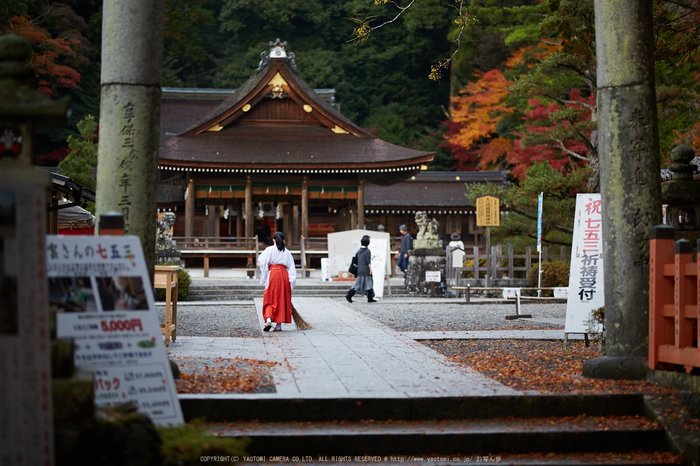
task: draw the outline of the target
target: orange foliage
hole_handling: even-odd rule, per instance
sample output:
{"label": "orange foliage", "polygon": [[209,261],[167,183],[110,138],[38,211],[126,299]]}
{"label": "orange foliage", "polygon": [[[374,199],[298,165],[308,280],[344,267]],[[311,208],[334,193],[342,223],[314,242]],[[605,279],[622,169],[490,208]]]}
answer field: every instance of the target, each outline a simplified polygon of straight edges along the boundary
{"label": "orange foliage", "polygon": [[454,98],[455,107],[452,111],[452,121],[462,126],[456,133],[448,135],[448,141],[452,144],[461,146],[468,150],[480,142],[483,138],[488,137],[495,132],[496,126],[500,117],[513,109],[502,104],[503,99],[507,96],[507,87],[512,84],[505,77],[502,72],[496,69],[486,72],[475,82],[469,84],[464,90],[460,91],[461,96]]}
{"label": "orange foliage", "polygon": [[481,147],[479,151],[479,161],[477,165],[477,170],[486,170],[496,168],[502,162],[502,158],[510,152],[513,148],[512,142],[508,139],[502,137],[498,137],[493,139]]}
{"label": "orange foliage", "polygon": [[75,68],[64,63],[68,61],[78,62],[86,60],[77,53],[83,44],[79,33],[71,34],[65,34],[60,37],[53,38],[47,30],[39,27],[28,16],[15,16],[10,19],[9,24],[3,26],[3,32],[12,32],[29,40],[34,51],[32,61],[38,80],[38,90],[49,95],[57,95],[57,88],[69,88],[77,86],[81,79],[81,74]]}
{"label": "orange foliage", "polygon": [[532,45],[523,47],[517,50],[506,60],[505,65],[507,69],[516,69],[524,65],[531,69],[536,63],[536,61],[540,61],[556,52],[561,50],[562,46],[558,44],[540,42],[536,45]]}

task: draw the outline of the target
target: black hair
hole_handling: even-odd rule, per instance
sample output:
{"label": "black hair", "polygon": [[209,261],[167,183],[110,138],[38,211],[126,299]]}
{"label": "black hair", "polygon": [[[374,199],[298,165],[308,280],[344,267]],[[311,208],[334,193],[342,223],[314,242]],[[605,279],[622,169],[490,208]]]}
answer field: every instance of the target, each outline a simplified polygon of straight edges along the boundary
{"label": "black hair", "polygon": [[285,249],[285,237],[283,233],[279,231],[278,231],[273,235],[273,239],[277,248],[281,251]]}
{"label": "black hair", "polygon": [[370,239],[369,235],[364,235],[361,240],[361,245],[366,247],[367,246],[370,244]]}

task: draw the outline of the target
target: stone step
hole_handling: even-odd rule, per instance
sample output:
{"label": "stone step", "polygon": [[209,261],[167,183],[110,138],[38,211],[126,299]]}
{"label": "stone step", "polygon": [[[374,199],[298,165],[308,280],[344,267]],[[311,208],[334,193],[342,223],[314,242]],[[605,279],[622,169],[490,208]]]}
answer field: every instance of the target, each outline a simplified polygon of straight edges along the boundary
{"label": "stone step", "polygon": [[[281,461],[280,456],[312,463],[347,462],[357,464],[386,464],[390,462],[453,464],[468,462],[491,461],[501,464],[594,464],[598,454],[608,464],[678,464],[678,458],[670,449],[665,430],[647,418],[644,396],[634,395],[538,395],[437,398],[278,399],[273,396],[180,395],[180,401],[187,421],[199,416],[207,419],[206,428],[217,436],[246,437],[251,440],[245,451],[252,456],[264,456],[266,461]],[[529,463],[517,459],[518,455],[539,454],[538,459]],[[589,454],[589,460],[580,459],[584,452]]]}
{"label": "stone step", "polygon": [[[251,299],[262,295],[262,288],[257,282],[249,284],[230,283],[212,284],[206,281],[199,285],[195,280],[190,287],[187,301],[197,301],[243,299]],[[297,297],[340,297],[344,296],[354,283],[350,281],[346,282],[321,284],[297,284],[293,294]],[[392,297],[405,297],[410,296],[406,291],[404,287],[392,287],[391,294]],[[385,295],[388,295],[388,290],[385,290]]]}
{"label": "stone step", "polygon": [[665,432],[661,427],[651,424],[644,416],[603,417],[468,420],[448,421],[402,421],[301,423],[263,422],[227,423],[208,423],[207,429],[218,436],[247,437],[251,443],[245,448],[249,455],[288,456],[336,457],[377,456],[421,456],[425,455],[456,456],[486,455],[494,457],[506,454],[555,453],[599,453],[660,452],[667,451]]}
{"label": "stone step", "polygon": [[564,416],[606,416],[643,415],[647,412],[642,394],[551,395],[475,396],[460,397],[414,398],[279,398],[274,396],[206,395],[180,395],[180,402],[186,420],[204,416],[208,421],[215,422],[231,421],[310,422],[381,420],[405,421],[428,420],[452,420],[506,418],[510,417],[521,418]]}

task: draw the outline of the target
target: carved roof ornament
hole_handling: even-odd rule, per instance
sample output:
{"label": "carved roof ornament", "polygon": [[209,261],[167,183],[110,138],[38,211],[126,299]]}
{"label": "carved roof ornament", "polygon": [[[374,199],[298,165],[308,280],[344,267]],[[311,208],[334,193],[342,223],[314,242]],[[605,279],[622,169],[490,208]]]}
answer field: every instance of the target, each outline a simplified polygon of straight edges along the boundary
{"label": "carved roof ornament", "polygon": [[278,37],[275,42],[269,41],[270,51],[263,51],[261,54],[261,59],[258,67],[256,71],[259,72],[263,70],[269,63],[272,59],[282,59],[287,63],[294,73],[298,73],[298,71],[295,62],[295,55],[291,52],[287,53],[286,49],[287,43],[286,41],[281,41]]}

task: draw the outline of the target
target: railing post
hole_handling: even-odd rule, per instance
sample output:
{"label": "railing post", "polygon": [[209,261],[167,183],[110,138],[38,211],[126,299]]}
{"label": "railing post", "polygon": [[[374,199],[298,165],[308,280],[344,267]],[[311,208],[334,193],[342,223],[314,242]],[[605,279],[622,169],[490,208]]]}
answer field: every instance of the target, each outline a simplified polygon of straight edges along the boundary
{"label": "railing post", "polygon": [[532,267],[532,247],[527,245],[526,249],[525,268],[526,268],[525,273],[525,274],[526,279],[529,275],[530,271]]}
{"label": "railing post", "polygon": [[[675,277],[674,296],[674,311],[676,331],[675,347],[678,349],[692,347],[694,335],[692,321],[697,321],[697,313],[690,318],[686,317],[686,306],[692,305],[695,297],[694,282],[693,277],[686,274],[686,264],[692,263],[692,244],[683,238],[675,243],[675,249],[674,272]],[[686,371],[689,373],[693,366],[686,364]],[[700,366],[700,361],[693,364]],[[697,352],[695,352],[695,357],[697,357]]]}
{"label": "railing post", "polygon": [[480,273],[479,264],[480,260],[479,255],[479,250],[478,246],[474,246],[473,249],[473,259],[474,279],[479,280],[480,278]]}
{"label": "railing post", "polygon": [[664,275],[664,264],[671,263],[674,253],[674,243],[675,235],[673,227],[658,225],[650,229],[650,271],[649,294],[649,347],[648,364],[650,369],[657,369],[659,364],[658,356],[659,346],[664,345],[674,345],[675,324],[673,319],[664,317],[664,309],[666,305],[672,305],[674,298],[674,277]]}
{"label": "railing post", "polygon": [[511,279],[515,278],[514,277],[514,251],[512,246],[508,246],[508,277]]}

